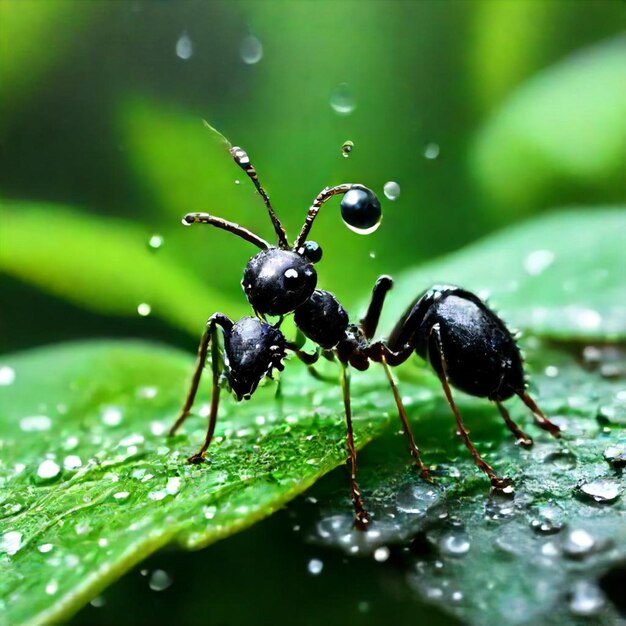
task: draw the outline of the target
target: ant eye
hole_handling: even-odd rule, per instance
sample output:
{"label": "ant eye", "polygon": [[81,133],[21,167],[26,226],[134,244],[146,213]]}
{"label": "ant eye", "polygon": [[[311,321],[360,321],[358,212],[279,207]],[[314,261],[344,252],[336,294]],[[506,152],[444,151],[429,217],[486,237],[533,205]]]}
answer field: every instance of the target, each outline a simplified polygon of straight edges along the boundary
{"label": "ant eye", "polygon": [[369,234],[374,232],[380,224],[382,217],[381,205],[377,197],[372,190],[360,185],[356,185],[346,193],[341,200],[341,212],[343,220],[350,229],[359,234]]}
{"label": "ant eye", "polygon": [[302,282],[302,278],[296,269],[290,268],[284,272],[285,283],[285,287],[289,290],[294,290],[300,287]]}
{"label": "ant eye", "polygon": [[317,242],[313,241],[306,241],[304,245],[304,250],[303,254],[306,259],[312,263],[316,263],[320,261],[323,255],[323,252],[321,247]]}

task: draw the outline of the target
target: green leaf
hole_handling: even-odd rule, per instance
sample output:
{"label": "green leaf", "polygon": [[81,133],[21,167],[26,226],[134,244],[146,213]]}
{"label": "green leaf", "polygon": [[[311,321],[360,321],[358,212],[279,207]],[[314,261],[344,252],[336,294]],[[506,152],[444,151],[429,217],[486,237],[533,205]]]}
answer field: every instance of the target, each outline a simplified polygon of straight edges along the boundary
{"label": "green leaf", "polygon": [[560,187],[569,186],[576,193],[571,197],[580,197],[580,188],[590,189],[604,198],[620,198],[623,194],[624,144],[626,140],[626,91],[624,87],[626,55],[626,43],[622,37],[580,52],[532,78],[514,93],[481,132],[476,143],[472,158],[477,177],[496,202],[492,206],[499,216],[510,215],[524,207],[538,205]]}
{"label": "green leaf", "polygon": [[434,284],[455,284],[490,297],[490,301],[508,323],[539,336],[566,340],[609,339],[626,338],[626,284],[624,280],[625,255],[623,242],[618,233],[626,232],[626,210],[622,207],[596,207],[592,209],[567,210],[546,215],[499,232],[446,257],[405,273],[399,277],[384,311],[382,328],[387,332],[416,296]]}
{"label": "green leaf", "polygon": [[137,314],[138,305],[148,303],[153,314],[184,330],[198,335],[209,315],[218,310],[231,311],[231,301],[198,280],[195,273],[173,260],[166,248],[156,253],[148,247],[149,233],[125,221],[81,214],[62,206],[40,203],[1,201],[0,208],[2,215],[2,244],[0,248],[0,271],[35,285],[43,290],[97,312],[115,315],[132,316]]}
{"label": "green leaf", "polygon": [[[339,385],[322,385],[292,363],[285,378],[282,404],[275,399],[273,388],[259,389],[253,402],[236,405],[228,396],[223,400],[214,443],[210,450],[210,464],[190,467],[185,460],[204,441],[205,419],[192,416],[182,430],[188,434],[169,439],[164,435],[176,416],[189,382],[191,359],[178,351],[139,343],[100,343],[65,345],[2,358],[5,385],[0,387],[0,485],[0,624],[37,624],[59,622],[99,593],[108,584],[159,547],[173,543],[188,549],[197,549],[240,530],[266,516],[345,460],[345,430]],[[382,379],[370,376],[355,382],[355,430],[359,447],[381,431],[387,420],[377,397]],[[201,386],[197,409],[202,414],[202,402],[210,397],[208,386]]]}
{"label": "green leaf", "polygon": [[455,422],[440,390],[428,407],[421,407],[416,436],[425,462],[436,466],[434,485],[423,483],[409,467],[403,473],[398,463],[399,442],[381,439],[360,456],[360,487],[375,519],[367,535],[352,532],[342,493],[319,486],[310,492],[322,505],[322,516],[316,526],[316,542],[384,561],[388,545],[399,558],[394,559],[395,593],[415,594],[472,626],[522,625],[573,626],[588,622],[598,626],[613,626],[620,622],[616,609],[597,586],[602,575],[626,560],[626,486],[621,468],[626,460],[626,434],[620,421],[626,418],[626,353],[623,346],[596,350],[599,360],[580,365],[584,355],[561,352],[541,345],[529,351],[528,359],[534,370],[535,396],[543,408],[561,427],[564,435],[558,441],[530,426],[528,412],[519,401],[508,402],[512,417],[536,439],[530,451],[519,447],[504,427],[493,403],[455,394],[478,451],[501,473],[514,479],[515,497],[490,496],[487,482],[454,432]]}

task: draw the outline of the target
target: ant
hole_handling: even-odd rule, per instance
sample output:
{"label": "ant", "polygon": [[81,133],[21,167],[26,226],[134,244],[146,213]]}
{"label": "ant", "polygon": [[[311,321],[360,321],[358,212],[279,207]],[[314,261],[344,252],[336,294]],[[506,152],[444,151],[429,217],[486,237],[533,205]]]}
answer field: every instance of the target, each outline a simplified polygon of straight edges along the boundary
{"label": "ant", "polygon": [[[214,435],[220,395],[221,362],[218,343],[218,326],[222,330],[225,377],[237,400],[249,399],[262,379],[284,369],[283,361],[290,351],[304,362],[315,376],[314,364],[321,357],[339,361],[347,430],[347,443],[352,499],[358,528],[365,529],[370,521],[356,480],[357,458],[353,435],[349,369],[366,370],[372,361],[382,365],[395,400],[410,452],[422,477],[430,481],[430,472],[422,460],[390,368],[406,361],[414,351],[430,364],[439,378],[448,403],[455,417],[458,432],[479,468],[486,474],[495,490],[511,492],[511,479],[499,476],[475,449],[453,398],[451,387],[494,402],[506,424],[522,447],[530,447],[533,441],[512,419],[502,403],[514,395],[518,395],[532,413],[538,426],[559,437],[559,427],[549,421],[527,392],[522,358],[515,339],[502,320],[473,293],[451,285],[437,285],[420,295],[402,316],[386,339],[373,340],[386,296],[394,283],[389,276],[382,275],[374,285],[369,306],[359,324],[351,323],[347,312],[332,293],[317,288],[317,276],[314,265],[322,259],[322,247],[307,238],[322,205],[336,195],[342,195],[340,207],[343,219],[351,230],[366,234],[376,229],[381,219],[381,203],[371,190],[361,184],[345,184],[324,188],[313,201],[300,232],[292,246],[246,152],[222,137],[236,163],[250,178],[264,202],[278,239],[276,246],[237,224],[207,213],[188,213],[183,219],[183,224],[208,224],[236,235],[261,249],[247,263],[241,284],[256,317],[247,316],[235,322],[222,313],[214,313],[208,320],[199,345],[196,365],[188,393],[180,414],[169,433],[173,436],[190,414],[210,346],[212,371],[212,394],[205,441],[199,451],[187,460],[193,464],[201,463]],[[314,353],[304,352],[296,343],[288,341],[279,328],[283,317],[292,313],[298,330],[318,346]],[[279,316],[277,324],[269,324],[265,316]]]}

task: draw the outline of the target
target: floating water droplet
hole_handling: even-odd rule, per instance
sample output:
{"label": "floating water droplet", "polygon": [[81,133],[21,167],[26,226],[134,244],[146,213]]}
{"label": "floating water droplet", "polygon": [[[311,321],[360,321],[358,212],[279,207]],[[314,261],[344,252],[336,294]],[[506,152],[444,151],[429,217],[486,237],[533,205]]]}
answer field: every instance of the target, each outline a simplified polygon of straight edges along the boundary
{"label": "floating water droplet", "polygon": [[390,551],[388,547],[383,546],[378,548],[374,552],[374,559],[378,562],[382,562],[387,561],[390,555]]}
{"label": "floating water droplet", "polygon": [[75,455],[69,455],[64,458],[63,465],[64,469],[70,471],[76,470],[82,466],[82,462],[79,456]]}
{"label": "floating water droplet", "polygon": [[161,248],[163,244],[164,240],[162,236],[157,234],[153,234],[149,239],[148,244],[149,249],[155,251]]}
{"label": "floating water droplet", "polygon": [[401,191],[400,187],[398,183],[393,181],[389,181],[384,184],[383,190],[385,195],[389,200],[394,201],[400,196],[400,191]]}
{"label": "floating water droplet", "polygon": [[450,532],[443,535],[439,541],[439,547],[442,553],[450,556],[457,557],[464,556],[470,550],[470,543],[469,539],[465,533],[454,532]]}
{"label": "floating water droplet", "polygon": [[151,590],[156,591],[162,591],[168,588],[172,585],[172,579],[166,571],[158,569],[153,571],[150,577],[149,582],[149,586]]}
{"label": "floating water droplet", "polygon": [[26,416],[20,420],[20,429],[25,432],[33,432],[46,431],[50,429],[52,424],[51,418],[45,415]]}
{"label": "floating water droplet", "polygon": [[440,148],[439,144],[432,142],[426,145],[424,151],[424,157],[429,160],[434,160],[438,158],[440,154]]}
{"label": "floating water droplet", "polygon": [[334,111],[342,115],[349,115],[356,109],[356,102],[349,85],[345,82],[338,85],[332,93],[330,99],[330,105]]}
{"label": "floating water droplet", "polygon": [[542,249],[533,251],[527,255],[523,262],[524,269],[531,276],[539,275],[553,263],[555,258],[554,252],[548,250]]}
{"label": "floating water droplet", "polygon": [[620,497],[622,490],[620,483],[616,480],[612,479],[597,479],[589,482],[579,484],[577,488],[583,494],[589,497],[599,503],[607,503],[615,501]]}
{"label": "floating water droplet", "polygon": [[572,529],[566,534],[562,544],[563,551],[569,557],[578,559],[586,557],[595,549],[596,543],[592,535],[587,531],[583,529]]}
{"label": "floating water droplet", "polygon": [[253,35],[248,35],[242,39],[239,49],[240,56],[244,63],[251,65],[258,63],[263,58],[263,46],[261,41]]}
{"label": "floating water droplet", "polygon": [[350,140],[343,142],[343,144],[341,150],[342,155],[344,158],[348,158],[353,150],[354,148],[354,142]]}
{"label": "floating water droplet", "polygon": [[308,572],[312,575],[319,575],[322,571],[324,566],[323,562],[319,559],[314,558],[309,561],[307,567]]}
{"label": "floating water droplet", "polygon": [[569,605],[570,609],[575,615],[584,616],[589,616],[597,614],[603,606],[605,602],[604,596],[599,588],[594,584],[588,581],[577,581],[574,585],[571,593],[571,597]]}
{"label": "floating water droplet", "polygon": [[10,385],[14,382],[15,378],[15,373],[14,369],[8,366],[0,366],[0,386],[6,386]]}
{"label": "floating water droplet", "polygon": [[55,461],[50,459],[47,459],[38,466],[37,475],[40,479],[45,480],[51,480],[58,477],[60,475],[61,469],[59,465]]}
{"label": "floating water droplet", "polygon": [[22,537],[22,533],[17,531],[10,531],[3,534],[0,543],[0,552],[3,552],[11,556],[15,554],[19,551],[21,547]]}
{"label": "floating water droplet", "polygon": [[150,304],[146,303],[140,303],[137,307],[137,312],[140,316],[145,317],[150,315],[152,310]]}
{"label": "floating water droplet", "polygon": [[183,32],[176,42],[175,52],[178,57],[183,60],[188,60],[193,54],[193,43],[189,36],[186,32]]}

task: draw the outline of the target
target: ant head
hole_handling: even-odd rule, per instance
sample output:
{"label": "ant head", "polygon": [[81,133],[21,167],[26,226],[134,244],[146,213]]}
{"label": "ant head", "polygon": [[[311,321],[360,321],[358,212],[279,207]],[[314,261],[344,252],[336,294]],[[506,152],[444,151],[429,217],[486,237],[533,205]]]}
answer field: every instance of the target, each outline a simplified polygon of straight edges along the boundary
{"label": "ant head", "polygon": [[258,253],[250,259],[244,271],[242,286],[251,306],[261,315],[283,315],[291,312],[309,299],[315,289],[317,282],[317,274],[309,258],[296,252],[274,248],[269,248]]}

